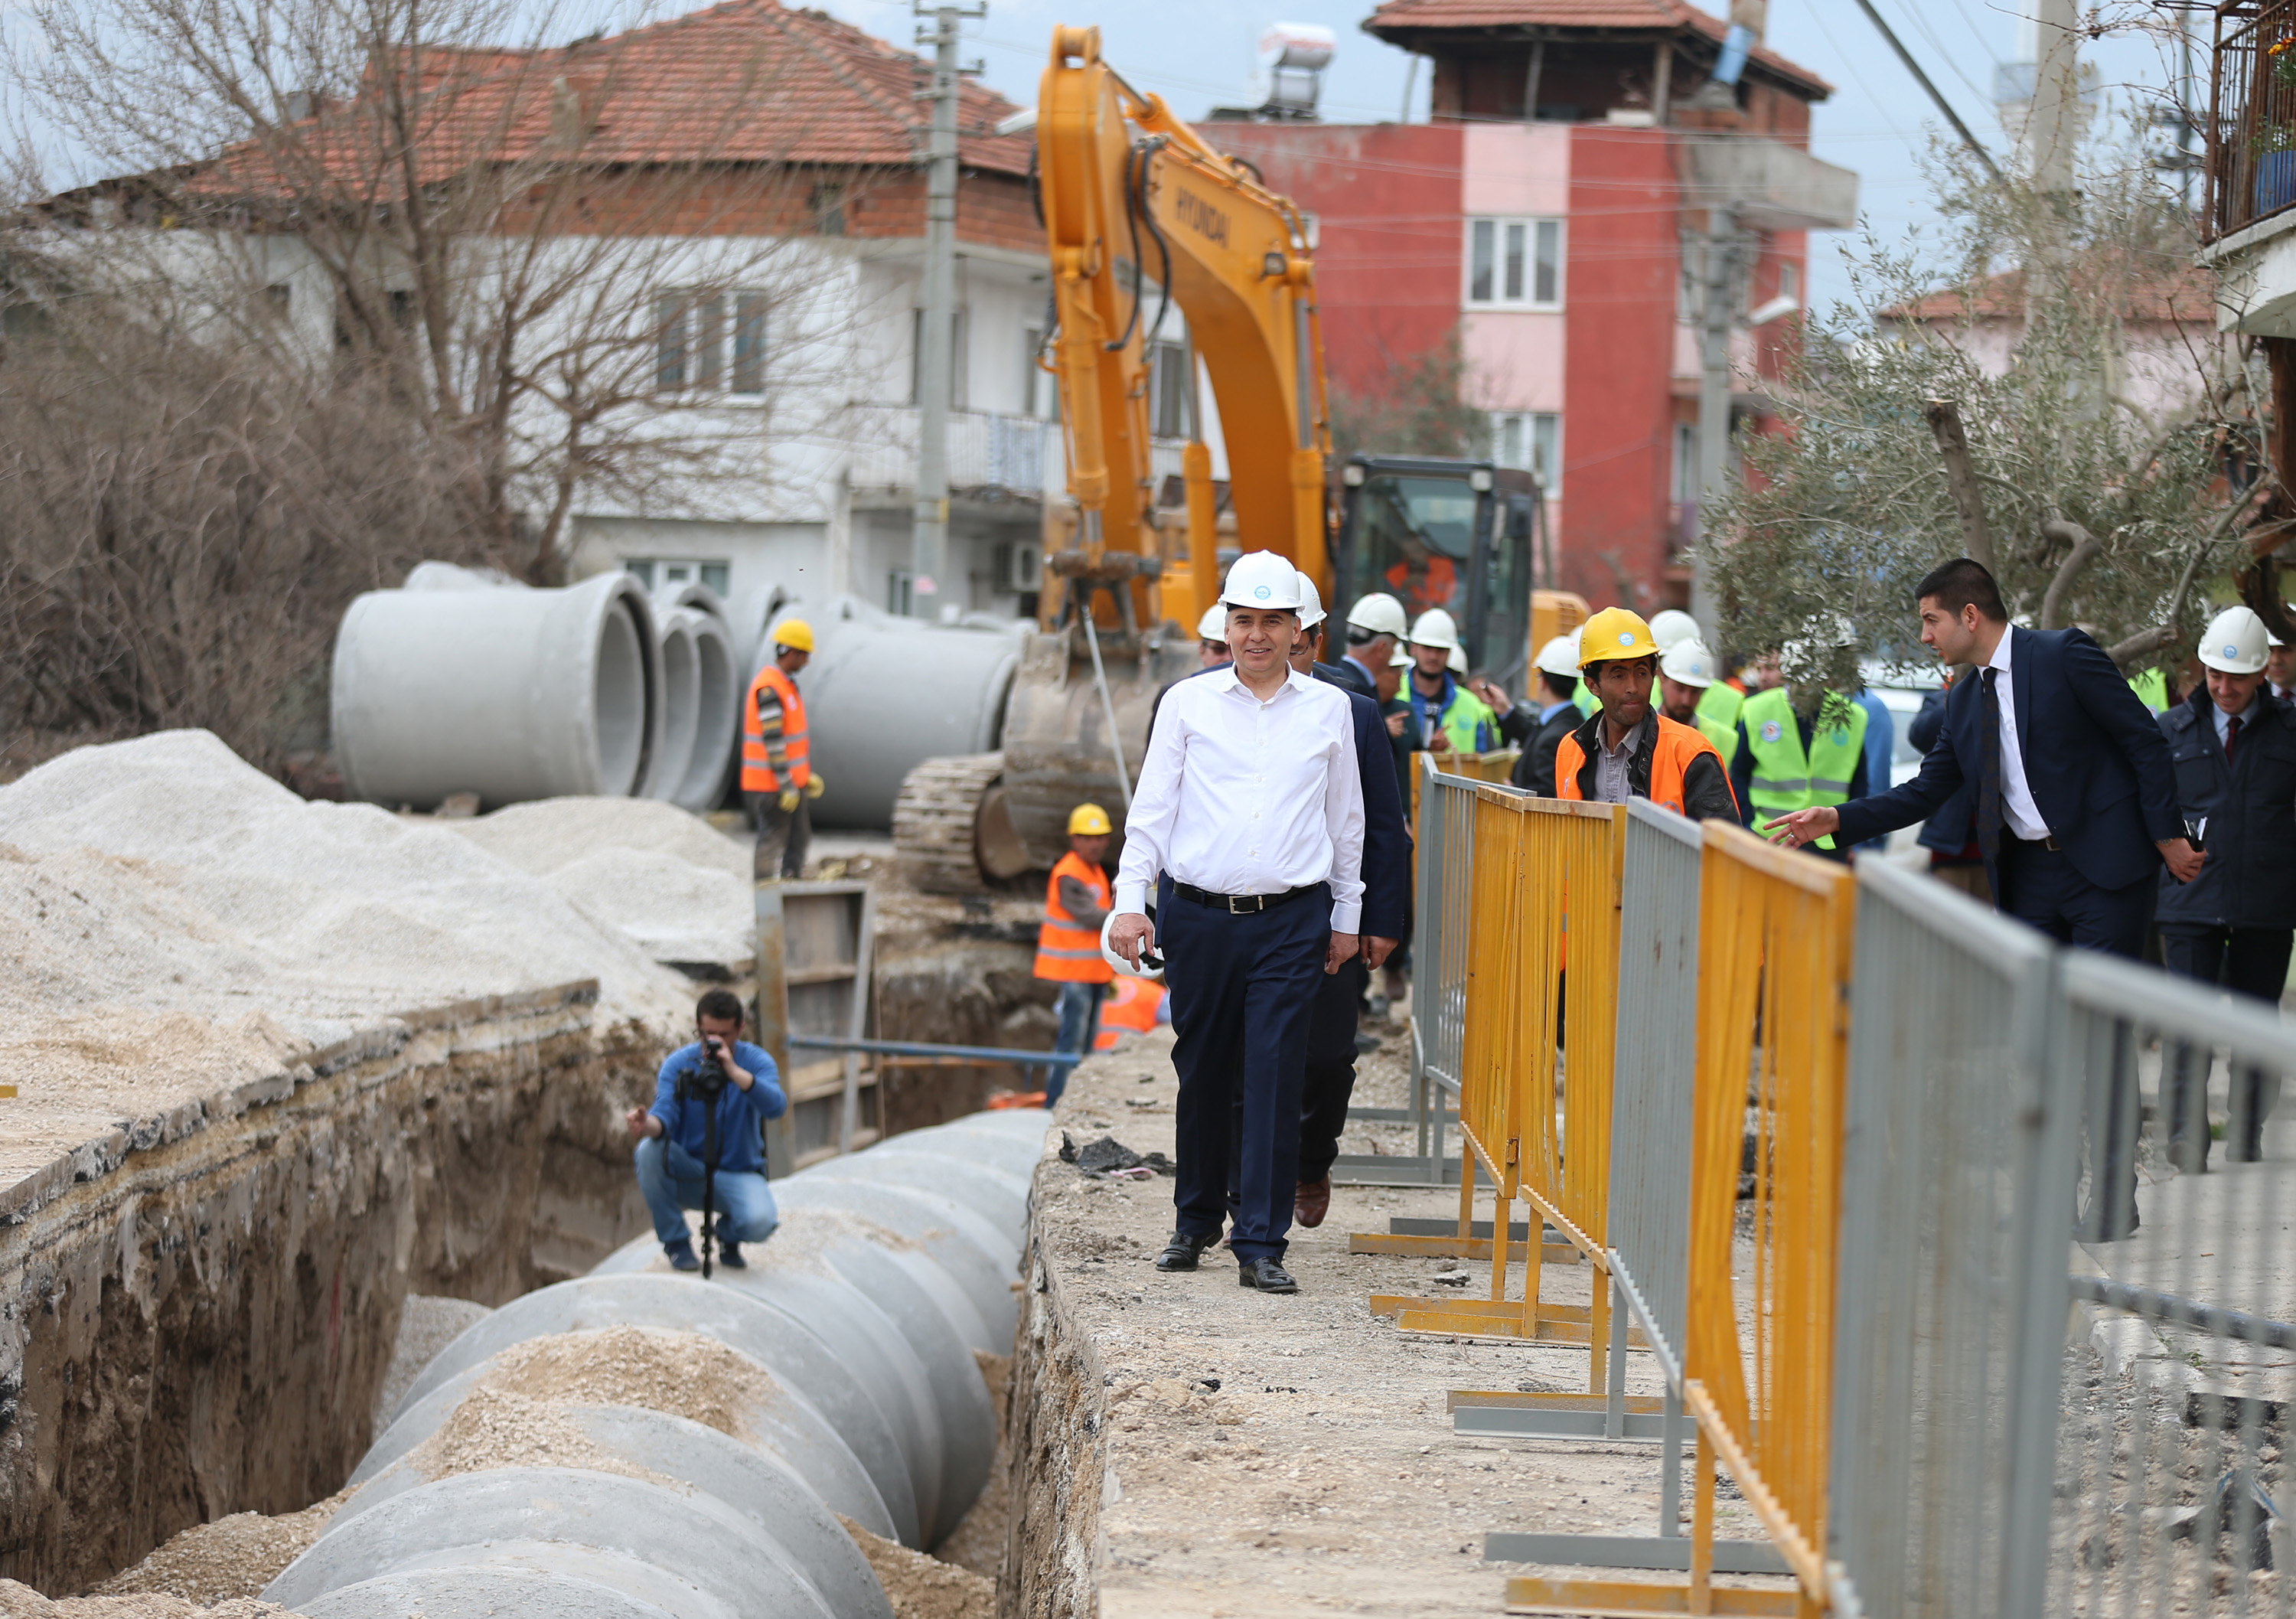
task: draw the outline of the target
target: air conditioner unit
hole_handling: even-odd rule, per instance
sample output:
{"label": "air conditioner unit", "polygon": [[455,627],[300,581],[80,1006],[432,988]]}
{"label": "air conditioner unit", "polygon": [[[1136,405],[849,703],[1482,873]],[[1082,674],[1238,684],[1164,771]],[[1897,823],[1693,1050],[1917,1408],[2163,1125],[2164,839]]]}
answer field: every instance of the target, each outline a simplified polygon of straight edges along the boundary
{"label": "air conditioner unit", "polygon": [[1034,594],[1042,588],[1043,557],[1040,547],[1032,543],[1015,542],[997,547],[1001,589],[1018,594]]}

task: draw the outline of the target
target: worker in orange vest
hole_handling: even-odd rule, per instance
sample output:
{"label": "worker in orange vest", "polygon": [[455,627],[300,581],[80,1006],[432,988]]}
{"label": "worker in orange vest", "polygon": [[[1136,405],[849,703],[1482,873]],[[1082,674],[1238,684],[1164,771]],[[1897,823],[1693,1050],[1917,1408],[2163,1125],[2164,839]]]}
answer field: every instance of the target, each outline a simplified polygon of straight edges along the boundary
{"label": "worker in orange vest", "polygon": [[813,631],[804,620],[787,617],[769,630],[772,657],[758,672],[744,702],[741,785],[757,833],[752,875],[758,882],[800,877],[810,837],[809,801],[822,795],[824,781],[811,768],[805,709],[792,678],[808,665],[814,645]]}
{"label": "worker in orange vest", "polygon": [[1557,798],[1621,803],[1640,796],[1695,819],[1737,819],[1737,801],[1718,748],[1696,728],[1668,719],[1651,703],[1660,653],[1645,621],[1628,608],[1610,607],[1593,615],[1579,631],[1580,678],[1600,704],[1598,711],[1558,744],[1554,768]]}
{"label": "worker in orange vest", "polygon": [[[1115,974],[1101,950],[1101,928],[1112,905],[1112,890],[1102,863],[1112,834],[1111,819],[1101,806],[1086,802],[1073,809],[1067,824],[1070,850],[1057,863],[1048,880],[1034,976],[1061,985],[1056,1003],[1059,1023],[1054,1052],[1080,1055],[1092,1050],[1101,1003]],[[1064,1066],[1054,1070],[1047,1082],[1045,1106],[1056,1105],[1070,1070]]]}

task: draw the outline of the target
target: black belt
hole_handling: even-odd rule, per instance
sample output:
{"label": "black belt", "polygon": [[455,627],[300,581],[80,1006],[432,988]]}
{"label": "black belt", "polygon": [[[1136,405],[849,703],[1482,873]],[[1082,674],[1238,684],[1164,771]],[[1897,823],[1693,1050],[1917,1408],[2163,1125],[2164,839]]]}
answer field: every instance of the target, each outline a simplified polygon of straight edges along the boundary
{"label": "black belt", "polygon": [[1232,915],[1257,914],[1275,908],[1312,892],[1322,885],[1303,886],[1272,894],[1233,895],[1213,892],[1176,881],[1172,884],[1175,894],[1212,909],[1225,911]]}
{"label": "black belt", "polygon": [[2003,837],[2005,842],[2014,843],[2027,848],[2045,849],[2050,851],[2062,851],[2062,846],[2052,834],[2046,834],[2040,839],[2025,839],[2006,832],[2005,827]]}

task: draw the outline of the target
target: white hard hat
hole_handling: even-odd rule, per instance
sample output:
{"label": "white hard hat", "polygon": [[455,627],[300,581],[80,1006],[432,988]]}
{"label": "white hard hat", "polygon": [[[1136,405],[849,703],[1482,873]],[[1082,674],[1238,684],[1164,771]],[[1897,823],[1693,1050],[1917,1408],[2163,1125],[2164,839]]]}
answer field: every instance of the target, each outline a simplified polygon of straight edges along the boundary
{"label": "white hard hat", "polygon": [[1380,591],[1359,597],[1349,613],[1346,622],[1351,628],[1360,629],[1376,635],[1390,635],[1400,640],[1407,635],[1407,620],[1403,605],[1392,596]]}
{"label": "white hard hat", "polygon": [[1398,645],[1390,656],[1389,666],[1392,668],[1409,668],[1414,666],[1415,661],[1406,645]]}
{"label": "white hard hat", "polygon": [[1648,622],[1651,637],[1662,653],[1685,641],[1702,639],[1702,632],[1695,619],[1686,612],[1677,609],[1667,609],[1652,616]]}
{"label": "white hard hat", "polygon": [[1535,661],[1535,666],[1543,672],[1560,677],[1577,677],[1579,668],[1578,655],[1576,637],[1575,634],[1554,637],[1541,647]]}
{"label": "white hard hat", "polygon": [[1456,649],[1458,645],[1456,622],[1447,612],[1439,607],[1423,612],[1410,628],[1408,638],[1411,645],[1447,649]]}
{"label": "white hard hat", "polygon": [[1660,659],[1660,670],[1663,676],[1683,685],[1703,688],[1712,686],[1718,678],[1715,659],[1701,641],[1693,637],[1677,642],[1665,651]]}
{"label": "white hard hat", "polygon": [[1140,966],[1136,968],[1111,948],[1111,933],[1118,914],[1111,910],[1104,918],[1100,933],[1100,951],[1104,960],[1121,976],[1138,979],[1156,979],[1161,976],[1165,968],[1165,959],[1160,949],[1152,947],[1142,951]]}
{"label": "white hard hat", "polygon": [[1199,640],[1225,643],[1226,610],[1224,604],[1217,602],[1205,610],[1199,620],[1197,633]]}
{"label": "white hard hat", "polygon": [[2231,674],[2246,675],[2262,671],[2268,659],[2268,637],[2262,619],[2246,605],[2234,605],[2217,614],[2203,632],[2198,652],[2199,661],[2209,668]]}
{"label": "white hard hat", "polygon": [[1468,665],[1463,649],[1455,644],[1449,648],[1446,662],[1446,668],[1454,674],[1463,676],[1468,673]]}
{"label": "white hard hat", "polygon": [[1300,611],[1301,629],[1309,629],[1323,622],[1326,616],[1321,603],[1320,593],[1312,579],[1302,571],[1298,571],[1298,586],[1300,600]]}
{"label": "white hard hat", "polygon": [[1242,555],[1230,568],[1220,600],[1228,605],[1263,610],[1300,611],[1301,604],[1300,588],[1304,577],[1290,562],[1270,551],[1259,551]]}

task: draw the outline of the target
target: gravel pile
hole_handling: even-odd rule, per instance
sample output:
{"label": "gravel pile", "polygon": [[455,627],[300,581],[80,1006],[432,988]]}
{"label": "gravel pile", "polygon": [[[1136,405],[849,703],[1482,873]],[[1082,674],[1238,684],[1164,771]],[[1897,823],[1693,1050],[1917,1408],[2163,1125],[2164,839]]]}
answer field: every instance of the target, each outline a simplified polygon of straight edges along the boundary
{"label": "gravel pile", "polygon": [[299,1051],[329,1045],[403,1011],[595,977],[602,1023],[633,1019],[668,1031],[690,1017],[691,988],[617,928],[463,834],[370,806],[308,802],[238,759],[211,733],[184,730],[72,751],[0,789],[0,1080],[20,1085],[0,1138],[0,1179],[78,1145],[107,1125],[275,1072]]}
{"label": "gravel pile", "polygon": [[[240,1602],[249,1614],[280,1611],[252,1600],[276,1574],[311,1544],[351,1492],[346,1491],[298,1512],[272,1516],[252,1512],[238,1513],[182,1531],[135,1566],[95,1588],[93,1597],[152,1596],[175,1598],[180,1604],[221,1605]],[[184,1611],[181,1607],[122,1606],[119,1614],[170,1614]]]}

